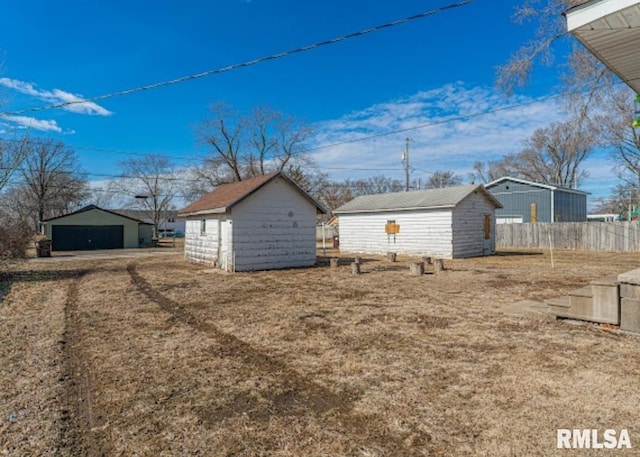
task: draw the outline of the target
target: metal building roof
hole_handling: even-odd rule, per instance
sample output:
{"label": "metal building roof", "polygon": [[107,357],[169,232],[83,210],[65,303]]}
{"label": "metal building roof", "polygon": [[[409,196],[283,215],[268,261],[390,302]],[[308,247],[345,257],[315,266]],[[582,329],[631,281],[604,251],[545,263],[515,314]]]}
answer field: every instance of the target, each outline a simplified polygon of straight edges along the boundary
{"label": "metal building roof", "polygon": [[576,189],[572,189],[564,187],[536,182],[526,180],[507,176],[504,176],[484,185],[488,189],[502,182],[506,181],[510,181],[523,184],[546,189],[553,191],[559,190],[560,191],[585,195],[589,195],[590,193]]}
{"label": "metal building roof", "polygon": [[453,208],[469,195],[474,192],[482,192],[489,201],[497,208],[503,207],[482,185],[471,185],[416,191],[379,194],[360,196],[334,210],[334,214],[364,213],[368,212],[397,211],[443,208]]}
{"label": "metal building roof", "polygon": [[565,13],[567,20],[567,29],[591,52],[635,91],[640,94],[640,60],[638,56],[638,49],[640,41],[640,0],[592,0],[570,9]]}

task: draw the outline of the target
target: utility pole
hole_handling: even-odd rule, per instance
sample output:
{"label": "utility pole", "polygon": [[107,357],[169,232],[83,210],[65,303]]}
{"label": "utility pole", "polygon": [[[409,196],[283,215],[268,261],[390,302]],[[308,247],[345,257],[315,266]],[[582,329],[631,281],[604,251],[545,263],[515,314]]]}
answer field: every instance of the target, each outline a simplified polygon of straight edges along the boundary
{"label": "utility pole", "polygon": [[406,137],[405,142],[405,151],[402,156],[402,162],[404,166],[405,176],[405,192],[409,191],[409,176],[410,172],[409,159],[409,145],[410,139]]}

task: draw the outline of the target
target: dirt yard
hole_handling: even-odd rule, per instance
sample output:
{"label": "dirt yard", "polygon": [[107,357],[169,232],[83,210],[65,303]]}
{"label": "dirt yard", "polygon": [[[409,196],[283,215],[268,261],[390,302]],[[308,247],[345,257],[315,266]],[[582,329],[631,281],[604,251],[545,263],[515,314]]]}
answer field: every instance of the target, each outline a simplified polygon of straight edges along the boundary
{"label": "dirt yard", "polygon": [[[208,272],[206,267],[186,263],[180,255],[140,258],[31,261],[15,265],[1,276],[0,287],[0,455],[217,456],[470,456],[637,455],[640,447],[640,388],[640,337],[596,326],[501,315],[499,307],[525,298],[539,300],[559,296],[598,277],[640,267],[639,254],[593,254],[556,251],[553,271],[548,252],[503,252],[494,257],[445,262],[446,272],[411,277],[406,257],[393,264],[380,257],[364,257],[361,276],[353,276],[346,253],[337,271],[324,264],[318,268],[237,274]],[[633,450],[556,450],[557,428],[628,429]]]}

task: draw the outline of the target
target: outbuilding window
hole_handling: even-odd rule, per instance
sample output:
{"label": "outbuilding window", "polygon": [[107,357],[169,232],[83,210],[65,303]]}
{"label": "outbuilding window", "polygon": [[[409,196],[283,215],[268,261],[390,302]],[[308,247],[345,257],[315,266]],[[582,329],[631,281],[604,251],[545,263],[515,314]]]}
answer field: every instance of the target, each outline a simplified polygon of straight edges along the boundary
{"label": "outbuilding window", "polygon": [[206,219],[201,219],[200,224],[200,232],[201,234],[205,234],[206,232]]}

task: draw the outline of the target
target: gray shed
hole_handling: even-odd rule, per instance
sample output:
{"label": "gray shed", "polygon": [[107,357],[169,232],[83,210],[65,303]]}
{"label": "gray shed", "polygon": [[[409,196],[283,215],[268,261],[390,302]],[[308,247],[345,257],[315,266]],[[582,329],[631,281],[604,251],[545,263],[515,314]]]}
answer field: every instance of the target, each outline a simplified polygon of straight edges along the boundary
{"label": "gray shed", "polygon": [[528,181],[511,177],[502,177],[484,186],[501,203],[503,208],[496,210],[496,219],[498,224],[505,223],[554,222],[581,222],[587,220],[587,192],[551,185]]}
{"label": "gray shed", "polygon": [[340,249],[347,252],[381,254],[389,251],[414,255],[430,255],[442,258],[457,258],[488,255],[495,253],[495,211],[501,204],[480,185],[469,185],[458,187],[360,196],[333,211],[339,218]]}

